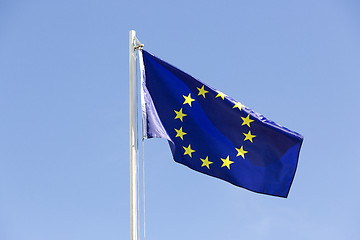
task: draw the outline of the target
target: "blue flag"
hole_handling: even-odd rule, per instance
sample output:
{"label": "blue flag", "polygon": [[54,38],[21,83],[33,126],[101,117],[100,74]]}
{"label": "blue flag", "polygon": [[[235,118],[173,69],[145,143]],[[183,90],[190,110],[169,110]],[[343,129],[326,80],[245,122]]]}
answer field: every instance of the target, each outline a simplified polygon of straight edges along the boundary
{"label": "blue flag", "polygon": [[143,98],[143,112],[145,121],[147,138],[163,138],[168,139],[174,160],[179,163],[183,164],[196,171],[225,180],[233,184],[255,192],[283,197],[287,197],[296,171],[299,153],[303,139],[301,135],[277,124],[252,110],[221,92],[216,90],[173,66],[159,59],[143,50],[143,62],[145,70],[145,77],[142,84]]}

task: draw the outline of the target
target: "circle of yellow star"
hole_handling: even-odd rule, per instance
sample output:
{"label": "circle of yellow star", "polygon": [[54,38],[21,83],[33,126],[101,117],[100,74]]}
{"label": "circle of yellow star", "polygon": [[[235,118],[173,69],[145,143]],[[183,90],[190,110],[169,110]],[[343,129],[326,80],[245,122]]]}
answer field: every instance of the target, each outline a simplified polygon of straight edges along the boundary
{"label": "circle of yellow star", "polygon": [[203,162],[201,166],[202,167],[206,166],[209,170],[210,169],[209,165],[213,163],[214,162],[212,162],[208,160],[208,155],[205,159],[201,159],[201,158],[199,159]]}
{"label": "circle of yellow star", "polygon": [[175,118],[173,119],[180,119],[182,123],[183,121],[183,117],[187,116],[187,114],[185,114],[182,112],[182,108],[178,111],[174,110],[174,111],[176,114]]}
{"label": "circle of yellow star", "polygon": [[223,160],[223,165],[220,167],[224,167],[225,165],[230,171],[230,165],[235,162],[229,160],[229,156],[228,155],[226,159],[222,159],[221,157],[222,162]]}
{"label": "circle of yellow star", "polygon": [[219,91],[216,92],[218,93],[215,98],[220,97],[224,100],[224,97],[228,96],[223,93]]}
{"label": "circle of yellow star", "polygon": [[248,116],[246,118],[242,117],[241,117],[243,121],[242,125],[248,125],[248,127],[250,127],[250,123],[254,121],[255,120],[252,120],[248,117],[250,117],[249,113]]}
{"label": "circle of yellow star", "polygon": [[253,142],[252,138],[256,137],[256,135],[252,135],[250,129],[249,131],[246,135],[246,133],[242,133],[246,136],[245,137],[244,141],[248,140],[252,142],[253,144]]}
{"label": "circle of yellow star", "polygon": [[190,92],[188,96],[183,95],[183,96],[185,99],[184,103],[182,104],[189,104],[190,108],[191,107],[191,103],[196,100],[191,98],[191,94]]}
{"label": "circle of yellow star", "polygon": [[182,127],[178,130],[176,129],[174,129],[177,133],[175,137],[180,137],[183,141],[183,136],[187,134],[188,133],[183,132]]}
{"label": "circle of yellow star", "polygon": [[244,157],[242,158],[245,159],[245,157],[244,155],[249,152],[247,150],[246,152],[243,148],[243,146],[240,147],[242,148],[237,149],[239,148],[234,148],[236,149],[238,153],[237,153],[236,157],[240,156]]}
{"label": "circle of yellow star", "polygon": [[236,102],[234,106],[232,107],[234,108],[238,108],[241,112],[241,108],[245,106],[243,105],[239,102]]}
{"label": "circle of yellow star", "polygon": [[184,154],[185,155],[190,155],[188,156],[192,157],[192,153],[196,151],[192,149],[191,150],[191,145],[189,144],[190,145],[186,148],[187,147],[183,147],[185,151]]}
{"label": "circle of yellow star", "polygon": [[205,94],[209,92],[208,91],[204,89],[204,84],[201,88],[197,88],[199,91],[198,96],[202,95],[205,99]]}

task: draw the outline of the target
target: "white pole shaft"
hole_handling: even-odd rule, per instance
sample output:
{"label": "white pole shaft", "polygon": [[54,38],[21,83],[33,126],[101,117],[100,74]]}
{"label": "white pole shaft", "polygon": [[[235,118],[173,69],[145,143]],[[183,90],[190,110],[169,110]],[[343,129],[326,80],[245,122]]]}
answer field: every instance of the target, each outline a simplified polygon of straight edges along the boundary
{"label": "white pole shaft", "polygon": [[135,55],[134,42],[136,38],[136,33],[133,29],[129,33],[129,97],[130,123],[130,240],[137,240],[137,214],[138,216],[137,207],[137,174],[136,151],[136,140],[137,136],[136,127],[136,106],[137,108],[135,99],[136,95],[136,86],[135,79],[136,75],[135,68],[136,62]]}

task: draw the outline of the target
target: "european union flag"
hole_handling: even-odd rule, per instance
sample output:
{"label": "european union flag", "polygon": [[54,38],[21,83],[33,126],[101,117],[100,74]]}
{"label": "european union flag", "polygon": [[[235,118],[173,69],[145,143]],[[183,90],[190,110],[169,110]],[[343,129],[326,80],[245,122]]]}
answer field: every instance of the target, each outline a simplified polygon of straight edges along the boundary
{"label": "european union flag", "polygon": [[297,166],[299,152],[303,139],[301,135],[277,124],[252,110],[239,102],[203,83],[189,75],[143,50],[143,61],[145,69],[145,79],[143,83],[143,111],[146,121],[146,138],[164,138],[168,139],[172,152],[175,161],[185,165],[192,169],[208,175],[222,179],[236,185],[255,192],[283,197],[287,197]]}

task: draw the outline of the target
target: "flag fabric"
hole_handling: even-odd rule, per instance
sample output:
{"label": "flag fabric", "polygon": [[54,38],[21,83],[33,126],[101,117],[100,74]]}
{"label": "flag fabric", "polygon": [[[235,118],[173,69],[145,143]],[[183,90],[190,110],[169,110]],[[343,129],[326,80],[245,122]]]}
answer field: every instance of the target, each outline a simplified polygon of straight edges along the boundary
{"label": "flag fabric", "polygon": [[140,56],[140,63],[145,70],[142,82],[142,107],[146,138],[164,138],[168,140],[175,161],[197,171],[226,181],[249,190],[259,193],[282,197],[287,197],[296,171],[299,153],[303,139],[301,135],[277,124],[252,110],[241,103],[218,91],[162,60],[143,50]]}

